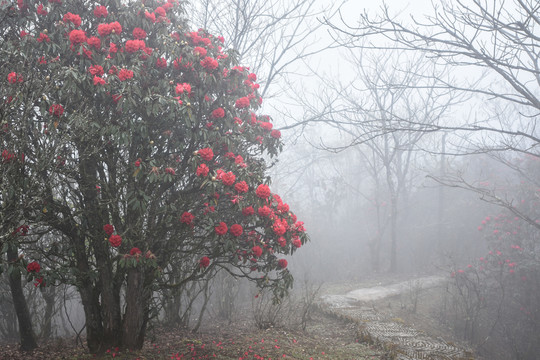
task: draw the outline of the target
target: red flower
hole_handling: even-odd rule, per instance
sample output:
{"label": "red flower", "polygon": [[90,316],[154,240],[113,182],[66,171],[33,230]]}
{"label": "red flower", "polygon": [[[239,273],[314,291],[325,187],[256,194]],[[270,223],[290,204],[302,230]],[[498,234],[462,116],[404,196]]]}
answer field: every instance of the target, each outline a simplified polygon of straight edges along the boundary
{"label": "red flower", "polygon": [[211,71],[216,69],[218,66],[218,61],[210,57],[207,57],[200,61],[201,66],[206,69]]}
{"label": "red flower", "polygon": [[212,118],[216,119],[219,118],[223,118],[225,116],[225,112],[223,108],[220,107],[212,111],[212,115],[211,113]]}
{"label": "red flower", "polygon": [[109,24],[111,28],[111,33],[118,35],[122,32],[122,28],[121,24],[117,21],[116,21]]}
{"label": "red flower", "polygon": [[13,84],[17,82],[22,82],[23,80],[23,79],[22,75],[16,73],[16,72],[12,72],[8,74],[7,79],[9,83]]}
{"label": "red flower", "polygon": [[138,50],[142,49],[146,46],[143,40],[127,40],[125,44],[125,51],[129,53],[133,53],[138,51]]}
{"label": "red flower", "polygon": [[239,193],[247,193],[249,189],[249,187],[245,181],[241,181],[235,184],[235,190]]}
{"label": "red flower", "polygon": [[81,24],[81,18],[79,15],[68,12],[64,15],[63,20],[65,22],[69,22],[73,23],[75,27],[79,27]]}
{"label": "red flower", "polygon": [[98,38],[94,36],[88,38],[87,42],[89,46],[93,47],[98,50],[101,48],[101,40]]}
{"label": "red flower", "polygon": [[202,176],[204,177],[208,175],[209,171],[209,169],[207,165],[205,164],[201,164],[197,167],[196,174],[198,176]]}
{"label": "red flower", "polygon": [[130,251],[130,255],[133,256],[137,256],[143,253],[141,251],[139,248],[135,247],[133,247]]}
{"label": "red flower", "polygon": [[300,248],[302,245],[300,238],[296,237],[292,240],[292,244],[297,248]]}
{"label": "red flower", "polygon": [[37,13],[40,15],[47,15],[48,13],[49,12],[45,9],[44,8],[43,4],[39,4],[37,8]]}
{"label": "red flower", "polygon": [[111,235],[109,238],[109,242],[112,247],[118,247],[121,245],[122,241],[122,237],[119,235]]}
{"label": "red flower", "polygon": [[63,106],[59,104],[54,104],[50,106],[49,111],[50,114],[55,116],[59,117],[63,114],[64,110]]}
{"label": "red flower", "polygon": [[103,229],[108,236],[111,236],[115,230],[113,225],[109,224],[105,224],[103,227]]}
{"label": "red flower", "polygon": [[267,206],[265,204],[265,206],[258,208],[258,214],[263,217],[268,217],[272,214],[272,210]]}
{"label": "red flower", "polygon": [[93,80],[93,84],[96,85],[105,85],[106,83],[106,81],[102,78],[98,76],[94,76]]}
{"label": "red flower", "polygon": [[193,221],[195,217],[195,216],[189,212],[185,212],[181,215],[180,222],[188,225],[192,225]]}
{"label": "red flower", "polygon": [[238,99],[237,99],[235,104],[236,108],[241,109],[246,108],[250,106],[250,101],[248,97],[243,97]]}
{"label": "red flower", "polygon": [[230,233],[234,236],[238,237],[238,236],[242,235],[243,231],[243,229],[241,225],[237,224],[233,224],[230,229]]}
{"label": "red flower", "polygon": [[169,167],[165,168],[165,173],[172,175],[175,175],[175,170],[173,168]]}
{"label": "red flower", "polygon": [[104,37],[112,33],[112,27],[108,24],[103,23],[98,25],[97,29],[99,36]]}
{"label": "red flower", "polygon": [[300,221],[294,224],[294,226],[296,230],[297,231],[301,232],[305,232],[305,229],[303,225],[304,225],[304,222]]}
{"label": "red flower", "polygon": [[50,43],[50,39],[48,35],[43,33],[40,33],[39,38],[38,36],[37,41],[41,43],[41,42],[45,42],[44,41],[48,43],[49,41]]}
{"label": "red flower", "polygon": [[94,10],[94,16],[97,18],[103,17],[104,18],[108,16],[108,12],[106,7],[101,5],[98,5]]}
{"label": "red flower", "polygon": [[85,32],[82,30],[72,30],[69,34],[69,38],[72,45],[75,45],[86,42],[87,38]]}
{"label": "red flower", "polygon": [[162,17],[165,17],[166,16],[166,12],[164,8],[160,6],[155,9],[154,13]]}
{"label": "red flower", "polygon": [[164,57],[160,57],[162,58],[157,59],[156,63],[156,67],[161,68],[166,68],[167,66],[167,61]]}
{"label": "red flower", "polygon": [[232,186],[234,183],[236,179],[236,177],[233,173],[229,171],[229,172],[223,174],[221,179],[223,184],[227,186]]}
{"label": "red flower", "polygon": [[154,23],[156,22],[156,18],[154,13],[150,13],[147,11],[145,11],[145,17],[149,20]]}
{"label": "red flower", "polygon": [[41,268],[40,267],[39,263],[35,261],[31,262],[27,265],[27,270],[28,272],[32,272],[39,273]]}
{"label": "red flower", "polygon": [[210,259],[206,256],[205,256],[201,258],[199,262],[199,266],[200,268],[204,268],[208,267],[210,263]]}
{"label": "red flower", "polygon": [[263,129],[269,131],[273,128],[273,124],[269,122],[261,122],[260,125]]}
{"label": "red flower", "polygon": [[193,50],[194,55],[197,55],[202,58],[206,56],[207,54],[207,50],[205,48],[199,47],[195,47]]}
{"label": "red flower", "polygon": [[283,237],[279,237],[277,241],[278,243],[281,247],[285,247],[287,243],[286,239]]}
{"label": "red flower", "polygon": [[39,277],[38,279],[37,277],[34,283],[35,288],[36,287],[41,286],[39,287],[44,287],[46,286],[46,282],[45,282],[43,277]]}
{"label": "red flower", "polygon": [[132,33],[134,38],[137,39],[143,39],[147,37],[147,34],[144,29],[137,27],[135,27]]}
{"label": "red flower", "polygon": [[178,83],[175,88],[176,95],[177,94],[181,94],[185,91],[189,96],[191,93],[191,85],[187,83],[181,83],[183,84]]}
{"label": "red flower", "polygon": [[254,214],[254,210],[252,206],[249,206],[243,209],[242,210],[242,214],[245,216],[249,216]]}
{"label": "red flower", "polygon": [[198,155],[200,155],[202,159],[206,161],[210,161],[213,159],[214,155],[212,148],[203,148],[198,151]]}
{"label": "red flower", "polygon": [[228,229],[228,228],[225,222],[220,222],[220,224],[219,225],[215,227],[215,232],[219,235],[225,235],[227,233]]}
{"label": "red flower", "polygon": [[272,130],[271,134],[271,138],[272,137],[276,139],[279,139],[281,136],[281,132],[278,130]]}
{"label": "red flower", "polygon": [[119,77],[120,81],[125,81],[125,80],[133,78],[134,73],[133,72],[133,71],[125,69],[121,69],[118,74],[118,79]]}
{"label": "red flower", "polygon": [[254,246],[252,249],[253,254],[255,257],[259,257],[261,256],[263,251],[261,247],[259,246]]}
{"label": "red flower", "polygon": [[285,219],[276,219],[274,222],[272,227],[275,234],[279,236],[280,236],[284,235],[287,230],[288,226],[288,225]]}
{"label": "red flower", "polygon": [[281,269],[285,269],[287,267],[288,263],[286,259],[280,259],[278,262],[278,264]]}
{"label": "red flower", "polygon": [[256,194],[259,198],[263,199],[267,199],[271,194],[270,190],[268,186],[264,184],[262,184],[258,186],[256,190]]}
{"label": "red flower", "polygon": [[89,69],[90,74],[100,76],[104,74],[104,71],[102,66],[98,65],[91,65]]}

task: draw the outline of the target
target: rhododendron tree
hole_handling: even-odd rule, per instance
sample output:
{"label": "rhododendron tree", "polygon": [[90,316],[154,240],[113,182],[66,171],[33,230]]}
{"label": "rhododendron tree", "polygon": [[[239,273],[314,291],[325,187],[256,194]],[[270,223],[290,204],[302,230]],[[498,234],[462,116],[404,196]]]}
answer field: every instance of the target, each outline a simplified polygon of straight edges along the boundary
{"label": "rhododendron tree", "polygon": [[[1,2],[2,57],[0,71],[0,120],[2,125],[3,167],[4,182],[22,178],[18,191],[24,188],[25,200],[11,226],[22,223],[39,226],[39,231],[57,238],[58,247],[40,247],[40,237],[35,238],[34,250],[55,259],[55,267],[46,273],[53,278],[77,286],[85,312],[88,347],[94,353],[113,347],[136,349],[142,346],[150,312],[151,295],[161,286],[173,287],[213,275],[220,269],[255,281],[259,286],[272,288],[276,297],[283,296],[292,284],[292,277],[282,260],[283,255],[291,254],[307,240],[303,226],[280,197],[270,191],[266,160],[278,154],[282,146],[278,136],[272,135],[269,117],[255,114],[261,102],[254,77],[246,68],[238,66],[219,38],[203,30],[189,31],[182,17],[182,9],[176,1],[130,1],[106,0],[98,4],[80,1],[42,3],[30,0],[21,0],[16,4]],[[20,172],[12,173],[5,170],[16,159]],[[183,274],[172,274],[173,264],[182,264]],[[267,208],[264,217],[254,212],[254,208]],[[51,41],[38,41],[41,33]]]}

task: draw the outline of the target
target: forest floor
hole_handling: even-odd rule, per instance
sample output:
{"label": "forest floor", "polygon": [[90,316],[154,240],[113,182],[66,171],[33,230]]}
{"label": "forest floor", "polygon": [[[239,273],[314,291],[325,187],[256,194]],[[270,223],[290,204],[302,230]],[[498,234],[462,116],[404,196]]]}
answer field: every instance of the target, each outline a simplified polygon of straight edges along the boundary
{"label": "forest floor", "polygon": [[[40,348],[30,353],[20,353],[17,344],[0,345],[0,360],[67,359],[87,360],[92,359],[166,359],[179,360],[212,359],[235,360],[273,360],[284,359],[307,360],[365,360],[422,359],[426,358],[435,359],[473,359],[472,354],[439,319],[437,313],[445,292],[437,277],[417,278],[391,276],[366,279],[362,281],[325,284],[318,293],[315,309],[306,323],[307,328],[303,332],[297,322],[293,324],[281,320],[281,325],[259,330],[247,308],[237,313],[234,320],[230,323],[214,317],[209,318],[197,333],[181,329],[156,328],[148,332],[144,347],[141,351],[128,353],[112,349],[102,356],[89,355],[83,346],[75,344],[75,339],[56,339],[40,344]],[[290,306],[280,314],[282,320],[298,316],[298,307]],[[417,346],[410,351],[409,345]]]}
{"label": "forest floor", "polygon": [[168,359],[179,360],[212,359],[235,360],[276,360],[280,359],[311,360],[348,360],[389,359],[384,350],[373,345],[359,343],[357,335],[357,324],[338,319],[330,315],[315,310],[305,332],[299,329],[273,328],[265,330],[258,329],[252,324],[240,321],[230,324],[213,321],[197,333],[183,330],[171,330],[157,329],[148,334],[148,339],[141,351],[134,353],[119,352],[112,349],[102,356],[89,355],[83,347],[75,345],[75,339],[58,339],[40,344],[40,348],[30,353],[20,353],[17,344],[13,344],[0,346],[0,359],[5,360],[92,359],[143,359],[148,360]]}

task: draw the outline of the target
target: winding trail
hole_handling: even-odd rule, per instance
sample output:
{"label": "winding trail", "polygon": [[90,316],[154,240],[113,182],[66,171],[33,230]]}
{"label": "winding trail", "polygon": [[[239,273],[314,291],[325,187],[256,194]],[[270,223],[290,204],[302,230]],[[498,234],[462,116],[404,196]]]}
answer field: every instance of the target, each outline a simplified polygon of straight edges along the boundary
{"label": "winding trail", "polygon": [[374,286],[357,289],[344,294],[329,294],[321,297],[324,306],[329,312],[357,323],[360,329],[359,336],[364,340],[378,343],[395,354],[395,359],[404,360],[429,359],[454,360],[464,360],[472,359],[471,353],[452,344],[447,343],[443,339],[431,337],[424,333],[379,312],[372,305],[374,301],[378,301],[388,297],[407,293],[413,287],[424,289],[440,285],[444,282],[444,278],[439,276],[429,276],[387,285]]}

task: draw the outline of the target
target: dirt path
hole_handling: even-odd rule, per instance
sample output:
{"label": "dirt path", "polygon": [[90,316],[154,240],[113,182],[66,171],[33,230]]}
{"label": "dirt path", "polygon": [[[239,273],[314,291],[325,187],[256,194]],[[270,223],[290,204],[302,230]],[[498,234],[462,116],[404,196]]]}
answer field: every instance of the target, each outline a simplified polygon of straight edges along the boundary
{"label": "dirt path", "polygon": [[472,359],[471,353],[439,338],[432,337],[404,323],[401,319],[393,318],[376,310],[374,304],[378,303],[385,298],[407,293],[415,289],[424,289],[439,285],[443,282],[444,278],[437,276],[429,276],[392,284],[364,287],[350,291],[344,294],[328,294],[321,297],[324,307],[336,315],[357,322],[361,329],[361,337],[365,340],[375,342],[392,351],[398,360],[434,359],[457,360]]}

